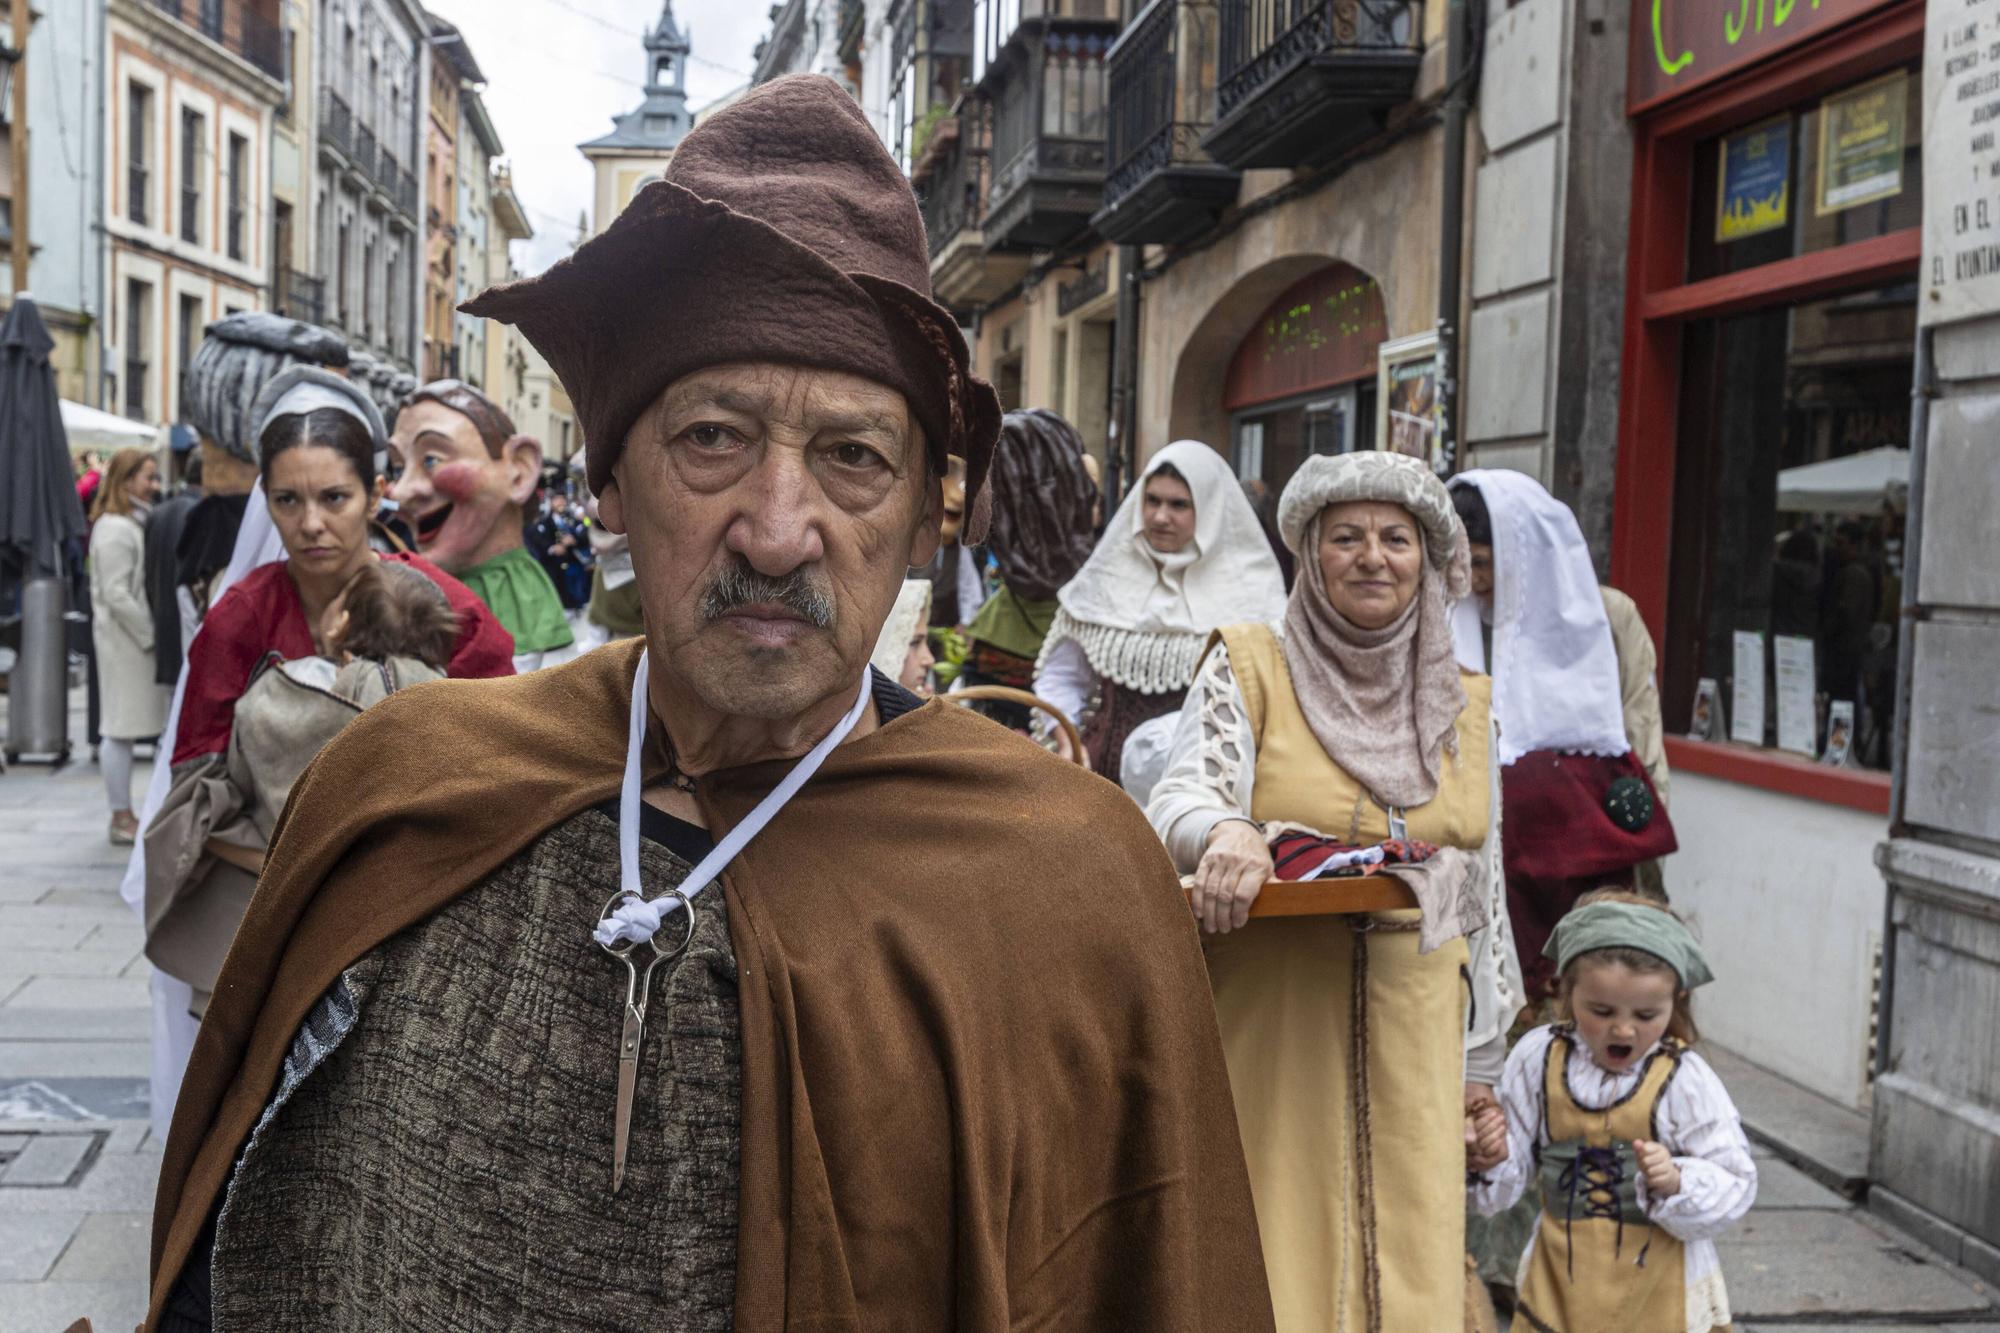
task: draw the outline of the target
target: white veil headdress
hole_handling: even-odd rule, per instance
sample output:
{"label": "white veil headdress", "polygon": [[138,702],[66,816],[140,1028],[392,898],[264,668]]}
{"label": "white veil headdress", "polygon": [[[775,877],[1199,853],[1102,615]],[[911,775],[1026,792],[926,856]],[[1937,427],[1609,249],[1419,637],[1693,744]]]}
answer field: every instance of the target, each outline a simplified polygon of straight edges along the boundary
{"label": "white veil headdress", "polygon": [[1453,610],[1454,650],[1461,666],[1493,676],[1493,712],[1499,725],[1499,762],[1504,766],[1537,749],[1615,757],[1627,753],[1619,669],[1608,618],[1589,550],[1573,512],[1530,476],[1506,469],[1473,469],[1451,478],[1451,488],[1475,487],[1484,501],[1493,532],[1492,660],[1486,658],[1479,598],[1467,596]]}
{"label": "white veil headdress", "polygon": [[[1285,615],[1286,595],[1278,562],[1238,480],[1218,451],[1199,441],[1181,439],[1151,455],[1086,564],[1058,594],[1059,610],[1042,647],[1040,665],[1064,639],[1080,644],[1094,671],[1116,683],[1149,694],[1187,688],[1211,632],[1226,625],[1247,622],[1276,623]],[[1186,481],[1195,505],[1195,536],[1184,550],[1169,556],[1154,551],[1144,536],[1145,483],[1168,464]]]}

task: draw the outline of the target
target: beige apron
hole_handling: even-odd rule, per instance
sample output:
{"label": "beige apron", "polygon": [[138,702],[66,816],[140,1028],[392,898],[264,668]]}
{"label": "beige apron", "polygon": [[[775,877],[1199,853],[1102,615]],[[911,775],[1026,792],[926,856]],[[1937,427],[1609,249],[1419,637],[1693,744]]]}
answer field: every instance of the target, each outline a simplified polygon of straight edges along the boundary
{"label": "beige apron", "polygon": [[[1206,940],[1211,979],[1280,1333],[1458,1329],[1465,1318],[1463,1084],[1467,947],[1461,938],[1420,956],[1414,911],[1366,917],[1303,917],[1253,920],[1246,928]],[[1325,834],[1371,843],[1389,838],[1388,814],[1328,757],[1299,707],[1277,637],[1260,626],[1222,631],[1257,744],[1252,816],[1307,825]],[[1404,812],[1410,839],[1476,850],[1486,837],[1490,815],[1488,678],[1465,676],[1468,705],[1457,722],[1458,754],[1444,756],[1439,791],[1430,804]]]}

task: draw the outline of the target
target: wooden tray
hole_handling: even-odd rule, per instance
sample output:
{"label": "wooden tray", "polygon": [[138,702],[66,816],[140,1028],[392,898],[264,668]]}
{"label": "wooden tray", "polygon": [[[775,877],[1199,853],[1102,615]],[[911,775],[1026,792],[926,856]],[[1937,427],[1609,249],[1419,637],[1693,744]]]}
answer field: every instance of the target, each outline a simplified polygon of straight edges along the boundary
{"label": "wooden tray", "polygon": [[1309,881],[1276,881],[1267,883],[1250,909],[1251,918],[1352,914],[1413,909],[1418,906],[1415,896],[1403,882],[1389,875],[1335,877]]}

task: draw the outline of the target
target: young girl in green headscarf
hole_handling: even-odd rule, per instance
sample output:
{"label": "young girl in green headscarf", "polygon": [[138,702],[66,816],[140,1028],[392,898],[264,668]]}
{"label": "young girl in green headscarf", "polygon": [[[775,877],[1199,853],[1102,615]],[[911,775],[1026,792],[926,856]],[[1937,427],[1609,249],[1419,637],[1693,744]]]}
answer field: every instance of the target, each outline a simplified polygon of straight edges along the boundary
{"label": "young girl in green headscarf", "polygon": [[1528,1033],[1510,1054],[1499,1092],[1507,1130],[1508,1157],[1471,1184],[1472,1204],[1488,1217],[1513,1205],[1533,1175],[1539,1176],[1543,1202],[1536,1235],[1521,1262],[1514,1329],[1574,1333],[1613,1328],[1637,1333],[1688,1333],[1729,1327],[1731,1317],[1714,1238],[1741,1219],[1754,1200],[1758,1175],[1732,1101],[1712,1068],[1690,1048],[1697,1038],[1688,993],[1713,978],[1698,943],[1666,906],[1635,894],[1608,890],[1588,895],[1558,924],[1545,951],[1560,973],[1559,1021]]}

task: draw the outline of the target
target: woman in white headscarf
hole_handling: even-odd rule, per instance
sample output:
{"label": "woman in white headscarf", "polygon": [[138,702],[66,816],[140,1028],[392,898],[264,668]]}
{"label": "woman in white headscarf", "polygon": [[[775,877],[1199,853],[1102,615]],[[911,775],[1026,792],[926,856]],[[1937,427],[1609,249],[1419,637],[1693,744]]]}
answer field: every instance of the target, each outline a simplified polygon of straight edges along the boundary
{"label": "woman in white headscarf", "polygon": [[1082,570],[1059,592],[1060,607],[1041,648],[1033,692],[1080,723],[1088,763],[1115,782],[1125,741],[1134,729],[1151,719],[1179,710],[1209,636],[1222,625],[1241,621],[1275,622],[1285,613],[1283,578],[1256,517],[1230,468],[1215,450],[1198,441],[1182,439],[1152,455]]}
{"label": "woman in white headscarf", "polygon": [[1505,866],[1510,914],[1530,1000],[1553,997],[1557,978],[1542,950],[1555,926],[1583,894],[1602,887],[1657,888],[1657,860],[1676,849],[1675,835],[1666,813],[1667,781],[1652,643],[1629,596],[1599,585],[1588,548],[1573,512],[1533,478],[1515,471],[1477,469],[1453,477],[1450,493],[1470,538],[1472,594],[1453,610],[1456,658],[1466,669],[1491,674],[1507,839]]}
{"label": "woman in white headscarf", "polygon": [[[1520,994],[1499,880],[1498,803],[1486,678],[1461,672],[1453,657],[1448,605],[1467,588],[1465,537],[1443,485],[1423,462],[1393,453],[1311,457],[1283,492],[1278,522],[1299,567],[1280,633],[1260,624],[1225,627],[1194,678],[1167,773],[1153,792],[1147,814],[1193,887],[1280,1333],[1460,1328],[1464,1317],[1464,1172],[1504,1160],[1504,1135],[1489,1112]],[[1358,915],[1248,918],[1259,892],[1275,875],[1269,841],[1282,826],[1305,828],[1350,847],[1413,839],[1438,848],[1409,881],[1423,910]]]}
{"label": "woman in white headscarf", "polygon": [[921,697],[929,697],[932,692],[928,676],[935,661],[928,643],[928,624],[934,586],[928,578],[906,579],[878,637],[871,664],[877,671]]}

